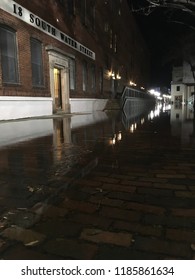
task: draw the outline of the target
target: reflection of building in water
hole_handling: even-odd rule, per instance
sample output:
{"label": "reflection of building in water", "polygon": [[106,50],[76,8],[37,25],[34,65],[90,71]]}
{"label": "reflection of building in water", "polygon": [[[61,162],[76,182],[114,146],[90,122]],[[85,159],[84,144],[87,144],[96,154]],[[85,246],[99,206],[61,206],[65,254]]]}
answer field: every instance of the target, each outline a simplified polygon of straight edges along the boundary
{"label": "reflection of building in water", "polygon": [[191,136],[193,135],[194,131],[194,115],[193,111],[190,107],[183,104],[176,104],[178,103],[171,105],[171,117],[170,122],[171,120],[171,127],[172,135],[177,137],[181,138],[181,143],[186,144],[190,142],[191,142]]}
{"label": "reflection of building in water", "polygon": [[[66,118],[46,119],[24,120],[13,122],[1,122],[0,127],[1,134],[0,135],[0,171],[4,172],[9,169],[10,171],[18,165],[24,166],[26,175],[37,173],[38,174],[42,172],[44,166],[51,166],[55,160],[55,162],[61,160],[63,154],[71,153],[70,146],[74,144],[81,145],[85,142],[88,143],[87,138],[93,136],[93,140],[96,141],[101,136],[104,131],[104,127],[103,122],[107,122],[108,118],[105,112],[97,112],[93,114],[81,115],[76,115],[71,118],[65,117]],[[83,130],[81,128],[79,133],[75,139],[75,130],[83,127],[88,127]],[[22,176],[21,169],[17,168],[14,172],[17,172],[18,176]],[[100,123],[98,132],[93,124]],[[49,152],[45,152],[47,146]],[[72,143],[72,137],[74,141]],[[17,153],[13,151],[18,151]]]}
{"label": "reflection of building in water", "polygon": [[63,150],[62,145],[67,144],[71,144],[71,135],[70,122],[70,118],[62,118],[64,119],[59,118],[54,121],[54,124],[53,129],[54,129],[53,133],[53,137],[54,155],[55,153],[54,157],[57,161],[61,159]]}
{"label": "reflection of building in water", "polygon": [[118,114],[120,115],[120,111],[117,111],[117,113],[108,116],[105,112],[99,111],[92,114],[85,114],[72,116],[71,118],[66,117],[54,119],[53,147],[54,147],[53,153],[54,163],[62,162],[71,166],[79,159],[81,154],[88,154],[99,149],[100,146],[109,145],[111,140],[117,138],[117,141],[120,141],[122,136],[120,131],[122,126]]}
{"label": "reflection of building in water", "polygon": [[[71,118],[60,118],[36,120],[31,120],[12,122],[5,122],[0,124],[1,131],[0,138],[0,186],[4,181],[8,182],[7,178],[9,178],[9,187],[13,186],[13,190],[7,188],[6,193],[20,191],[23,187],[26,192],[27,187],[32,185],[46,184],[48,173],[60,165],[60,171],[65,173],[73,167],[79,159],[84,160],[85,154],[91,154],[92,151],[96,150],[109,143],[109,139],[118,129],[118,122],[115,122],[115,119],[110,118],[103,112],[93,115],[78,115]],[[97,164],[97,157],[86,166],[83,172],[87,173],[90,168]],[[113,127],[113,122],[116,125]]]}

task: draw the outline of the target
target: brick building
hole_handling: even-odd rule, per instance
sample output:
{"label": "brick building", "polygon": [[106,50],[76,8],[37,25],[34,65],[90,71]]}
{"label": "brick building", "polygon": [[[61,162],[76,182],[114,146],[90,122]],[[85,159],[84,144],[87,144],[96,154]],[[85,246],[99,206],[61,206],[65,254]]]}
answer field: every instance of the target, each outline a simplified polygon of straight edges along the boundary
{"label": "brick building", "polygon": [[74,0],[36,0],[32,1],[20,0],[0,0],[0,51],[1,55],[0,80],[0,120],[47,115],[57,111],[67,112],[90,112],[94,110],[104,110],[107,100],[122,92],[124,86],[134,83],[139,87],[147,87],[149,68],[149,53],[129,8],[126,0],[103,1],[87,0],[80,1]]}

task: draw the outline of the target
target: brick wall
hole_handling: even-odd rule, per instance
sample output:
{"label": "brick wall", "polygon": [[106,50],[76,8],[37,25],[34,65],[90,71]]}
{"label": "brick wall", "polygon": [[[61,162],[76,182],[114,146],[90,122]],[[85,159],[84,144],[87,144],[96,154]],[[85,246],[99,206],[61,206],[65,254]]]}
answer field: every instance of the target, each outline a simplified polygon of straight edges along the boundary
{"label": "brick wall", "polygon": [[[86,56],[60,42],[18,19],[0,9],[0,24],[5,24],[16,30],[17,34],[18,55],[19,75],[19,84],[11,86],[2,84],[2,77],[0,69],[0,95],[41,96],[50,96],[50,90],[49,67],[48,54],[45,48],[48,44],[58,48],[67,53],[75,56],[76,66],[76,91],[70,91],[70,97],[108,97],[112,90],[110,78],[104,76],[103,87],[103,96],[100,91],[100,69],[104,72],[113,71],[120,74],[121,79],[118,83],[118,91],[121,92],[123,87],[132,80],[142,86],[147,86],[149,69],[149,65],[148,61],[149,57],[147,49],[133,18],[126,1],[122,1],[121,6],[111,6],[111,1],[96,1],[95,29],[93,31],[88,21],[84,25],[81,21],[80,12],[78,8],[78,1],[75,2],[75,13],[71,16],[67,14],[66,5],[62,6],[58,0],[54,1],[50,0],[34,1],[17,0],[16,2],[55,27],[90,49],[95,52],[96,60],[94,61]],[[30,36],[39,39],[43,44],[44,87],[40,88],[32,88],[31,62],[30,43]],[[82,86],[82,66],[83,60],[86,60],[88,67],[88,84],[87,91],[83,93]],[[92,63],[95,63],[96,69],[96,90],[92,93],[91,88],[90,67]],[[114,51],[114,46],[110,49],[110,31],[112,29],[113,39],[115,35],[117,39],[117,52]],[[108,31],[105,33],[105,24],[108,24]]]}

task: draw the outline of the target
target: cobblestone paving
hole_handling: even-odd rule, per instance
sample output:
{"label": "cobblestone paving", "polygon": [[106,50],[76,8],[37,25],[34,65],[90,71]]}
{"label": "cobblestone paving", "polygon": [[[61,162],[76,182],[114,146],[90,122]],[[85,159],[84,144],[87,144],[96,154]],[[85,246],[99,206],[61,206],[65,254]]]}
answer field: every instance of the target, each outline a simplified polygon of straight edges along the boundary
{"label": "cobblestone paving", "polygon": [[[191,144],[181,146],[180,138],[171,136],[169,117],[165,115],[164,117],[154,119],[136,130],[133,134],[126,130],[122,131],[122,139],[113,145],[102,147],[99,142],[99,151],[94,158],[90,158],[86,166],[80,169],[80,176],[74,177],[74,170],[65,175],[59,174],[54,180],[48,180],[48,188],[58,190],[48,199],[36,199],[26,208],[24,202],[17,208],[7,211],[1,210],[2,218],[0,224],[0,254],[2,259],[130,259],[195,259],[195,145]],[[6,182],[1,182],[2,189],[6,190]],[[89,171],[85,172],[89,166]]]}

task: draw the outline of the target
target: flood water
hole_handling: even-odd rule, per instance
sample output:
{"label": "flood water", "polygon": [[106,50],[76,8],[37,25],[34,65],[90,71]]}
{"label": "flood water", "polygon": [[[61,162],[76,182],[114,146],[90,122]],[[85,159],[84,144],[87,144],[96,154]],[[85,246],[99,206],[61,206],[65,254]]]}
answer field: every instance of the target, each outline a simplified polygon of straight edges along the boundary
{"label": "flood water", "polygon": [[[171,105],[159,104],[149,110],[129,105],[126,111],[112,111],[70,116],[55,116],[51,118],[46,118],[1,122],[0,127],[0,218],[1,232],[10,226],[16,225],[28,228],[32,227],[32,221],[19,221],[25,217],[12,219],[15,213],[22,211],[30,211],[38,203],[47,203],[52,204],[58,192],[65,192],[74,186],[74,182],[83,181],[78,191],[71,195],[71,200],[80,201],[86,200],[76,196],[94,184],[95,192],[101,192],[107,200],[108,205],[103,203],[98,210],[98,216],[102,217],[102,221],[106,217],[112,220],[111,225],[108,220],[108,227],[103,227],[106,232],[130,232],[135,235],[133,239],[135,243],[132,258],[145,258],[166,258],[170,256],[174,258],[193,258],[194,252],[191,247],[195,240],[194,228],[195,224],[195,174],[195,123],[192,108],[179,104]],[[152,248],[157,246],[145,246],[148,236],[153,236],[156,242],[160,241],[165,242],[172,241],[182,243],[182,247],[178,251]],[[118,213],[115,218],[104,205],[111,207],[116,212],[116,208],[128,211],[134,211],[136,219],[130,218],[130,223],[136,226],[136,230],[127,226],[127,218],[119,217]],[[101,247],[97,257],[85,256],[81,258],[109,258],[113,253],[109,254]],[[90,204],[99,204],[95,198],[90,197]],[[179,239],[182,230],[189,238]],[[87,227],[94,228],[93,221]],[[72,222],[71,212],[67,217]],[[186,213],[181,215],[182,209],[185,209]],[[98,243],[91,239],[86,241]],[[63,207],[57,204],[56,199],[55,206]],[[101,226],[94,225],[102,230]],[[124,245],[113,244],[120,247]],[[152,234],[152,229],[157,231]],[[93,192],[88,190],[91,196]],[[12,258],[18,258],[11,254]],[[168,243],[163,243],[166,247]],[[75,256],[70,258],[80,258]],[[79,207],[77,210],[82,212]],[[175,218],[173,222],[171,217]]]}

